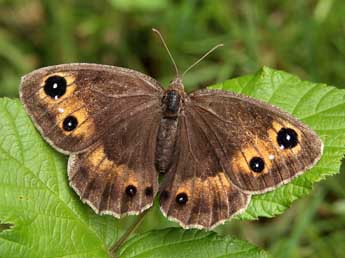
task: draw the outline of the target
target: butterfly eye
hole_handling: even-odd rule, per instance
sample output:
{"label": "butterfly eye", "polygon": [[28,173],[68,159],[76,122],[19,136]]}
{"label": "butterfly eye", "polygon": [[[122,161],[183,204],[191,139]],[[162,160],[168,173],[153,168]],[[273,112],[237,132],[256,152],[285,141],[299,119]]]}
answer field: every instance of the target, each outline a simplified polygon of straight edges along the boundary
{"label": "butterfly eye", "polygon": [[130,197],[134,197],[136,195],[137,189],[134,185],[128,185],[125,190],[126,194]]}
{"label": "butterfly eye", "polygon": [[252,171],[257,172],[255,173],[259,173],[263,171],[265,166],[264,160],[262,158],[258,157],[254,157],[250,160],[249,165]]}
{"label": "butterfly eye", "polygon": [[63,122],[63,129],[66,131],[70,131],[74,130],[77,127],[78,123],[78,119],[73,116],[68,116]]}
{"label": "butterfly eye", "polygon": [[278,132],[277,139],[278,144],[281,148],[282,149],[286,149],[286,148],[290,149],[295,147],[298,143],[298,136],[295,130],[294,130],[290,128],[283,128]]}
{"label": "butterfly eye", "polygon": [[44,88],[44,92],[49,96],[54,99],[57,99],[61,97],[66,93],[67,84],[66,79],[60,76],[50,76],[45,82]]}
{"label": "butterfly eye", "polygon": [[148,196],[152,196],[153,194],[153,188],[151,187],[147,187],[145,190],[145,195]]}
{"label": "butterfly eye", "polygon": [[185,205],[187,202],[188,201],[188,197],[186,193],[179,193],[176,197],[176,202],[181,205]]}

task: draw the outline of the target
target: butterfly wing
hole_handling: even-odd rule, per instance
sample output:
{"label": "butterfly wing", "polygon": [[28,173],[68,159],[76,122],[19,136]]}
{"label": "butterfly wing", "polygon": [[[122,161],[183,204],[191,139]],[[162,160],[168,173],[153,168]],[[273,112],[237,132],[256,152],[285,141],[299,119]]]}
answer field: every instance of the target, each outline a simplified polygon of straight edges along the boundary
{"label": "butterfly wing", "polygon": [[322,153],[323,144],[317,135],[309,128],[290,115],[268,104],[246,97],[231,93],[220,91],[203,90],[192,93],[185,101],[179,122],[174,162],[168,171],[167,176],[161,188],[161,210],[169,218],[177,221],[184,227],[211,228],[245,209],[250,199],[251,194],[262,193],[273,189],[280,185],[288,182],[315,164],[319,159]]}
{"label": "butterfly wing", "polygon": [[122,120],[130,113],[141,112],[142,105],[159,105],[162,92],[160,85],[152,78],[135,71],[123,68],[111,66],[90,64],[66,64],[38,69],[22,78],[20,93],[21,100],[32,119],[45,138],[53,147],[66,154],[83,151],[101,138],[117,123]]}
{"label": "butterfly wing", "polygon": [[204,125],[195,112],[190,108],[186,107],[180,118],[178,125],[177,141],[174,156],[174,161],[168,170],[160,189],[160,202],[162,213],[170,219],[178,222],[183,228],[211,228],[222,222],[246,208],[250,200],[250,196],[240,191],[230,180],[228,176],[222,167],[210,140],[208,135],[204,129]]}
{"label": "butterfly wing", "polygon": [[143,107],[142,112],[137,112],[132,115],[128,116],[114,127],[111,130],[97,145],[85,152],[73,155],[70,157],[68,169],[70,184],[84,201],[88,203],[97,213],[106,214],[110,214],[116,217],[120,217],[126,214],[137,214],[151,206],[158,189],[158,178],[154,164],[154,156],[159,123],[161,114],[159,109],[153,106],[147,108]]}
{"label": "butterfly wing", "polygon": [[221,165],[227,177],[240,189],[248,194],[261,193],[271,190],[280,185],[288,182],[311,167],[320,159],[323,148],[323,144],[315,132],[289,114],[263,102],[232,93],[214,90],[201,90],[190,95],[192,109],[203,125],[204,131],[208,136],[210,144],[215,151]]}
{"label": "butterfly wing", "polygon": [[23,77],[21,86],[20,97],[28,113],[44,137],[54,148],[66,154],[71,154],[69,161],[68,171],[70,183],[82,200],[88,203],[96,212],[111,214],[118,217],[127,213],[138,213],[152,205],[153,199],[158,187],[157,178],[154,165],[154,153],[161,112],[160,103],[163,90],[155,80],[138,72],[122,68],[101,65],[85,64],[69,64],[43,68],[35,71]]}

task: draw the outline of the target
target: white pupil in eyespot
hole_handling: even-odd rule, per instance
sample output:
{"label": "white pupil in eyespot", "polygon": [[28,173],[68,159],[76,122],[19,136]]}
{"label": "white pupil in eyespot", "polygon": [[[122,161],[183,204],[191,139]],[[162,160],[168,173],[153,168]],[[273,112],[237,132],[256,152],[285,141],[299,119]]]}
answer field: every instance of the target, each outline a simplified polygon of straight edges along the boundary
{"label": "white pupil in eyespot", "polygon": [[53,89],[56,89],[58,86],[58,84],[56,83],[53,84]]}

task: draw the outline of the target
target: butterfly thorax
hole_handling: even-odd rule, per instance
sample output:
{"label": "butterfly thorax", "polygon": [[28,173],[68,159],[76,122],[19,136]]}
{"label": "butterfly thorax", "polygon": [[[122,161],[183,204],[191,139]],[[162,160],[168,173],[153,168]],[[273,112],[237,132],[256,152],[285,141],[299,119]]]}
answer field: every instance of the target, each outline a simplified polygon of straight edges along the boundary
{"label": "butterfly thorax", "polygon": [[181,112],[183,103],[186,96],[182,82],[182,80],[178,77],[173,81],[171,82],[162,99],[162,108],[163,114],[161,119],[160,124],[159,130],[157,138],[156,157],[155,161],[157,170],[161,173],[165,173],[170,166],[174,152],[176,141],[176,136],[178,123],[178,119]]}
{"label": "butterfly thorax", "polygon": [[171,82],[167,90],[166,90],[162,100],[163,112],[163,117],[176,118],[177,118],[178,115],[180,110],[181,104],[181,103],[185,97],[184,87],[182,81],[178,76],[176,79]]}

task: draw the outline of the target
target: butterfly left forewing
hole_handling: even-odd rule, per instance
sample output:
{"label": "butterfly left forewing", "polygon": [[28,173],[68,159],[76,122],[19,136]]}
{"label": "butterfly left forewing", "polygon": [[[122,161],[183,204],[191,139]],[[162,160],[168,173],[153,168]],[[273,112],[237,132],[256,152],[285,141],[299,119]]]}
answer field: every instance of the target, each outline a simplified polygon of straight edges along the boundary
{"label": "butterfly left forewing", "polygon": [[315,132],[289,114],[263,102],[232,93],[214,90],[202,90],[191,94],[190,98],[193,104],[193,109],[205,123],[205,130],[220,162],[231,182],[248,194],[262,193],[271,190],[282,184],[286,183],[313,166],[321,157],[323,146],[322,142]]}
{"label": "butterfly left forewing", "polygon": [[20,97],[28,113],[43,136],[53,147],[66,154],[80,152],[97,142],[101,136],[111,129],[114,124],[129,112],[136,112],[146,103],[160,103],[162,90],[158,82],[150,77],[136,71],[118,67],[93,64],[65,64],[42,68],[34,71],[22,78]]}

